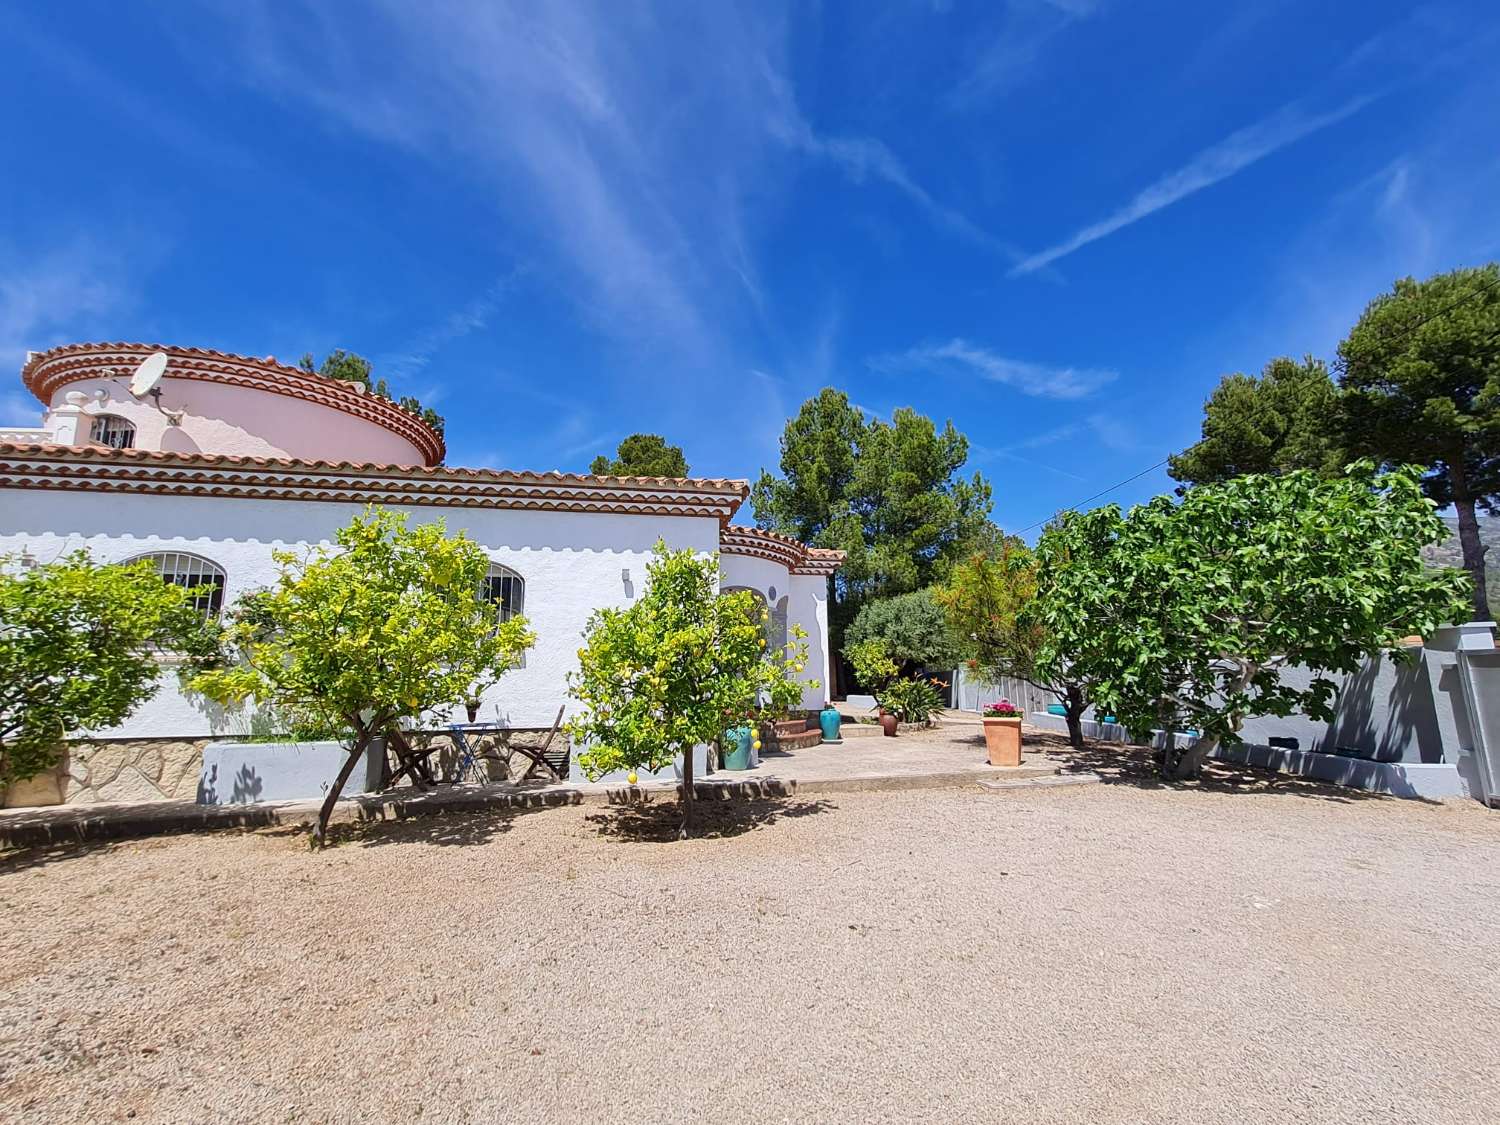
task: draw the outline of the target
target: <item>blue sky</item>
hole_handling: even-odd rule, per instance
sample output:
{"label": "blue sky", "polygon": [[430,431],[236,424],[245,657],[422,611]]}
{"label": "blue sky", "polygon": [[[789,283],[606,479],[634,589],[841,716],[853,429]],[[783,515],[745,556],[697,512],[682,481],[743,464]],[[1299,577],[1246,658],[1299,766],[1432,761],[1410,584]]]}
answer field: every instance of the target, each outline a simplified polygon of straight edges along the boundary
{"label": "blue sky", "polygon": [[[1006,0],[876,4],[354,3],[234,2],[157,5],[13,3],[0,7],[0,367],[15,373],[27,351],[81,338],[159,341],[290,359],[340,346],[368,355],[397,391],[416,394],[447,415],[451,464],[575,470],[634,430],[658,431],[684,446],[695,474],[751,477],[776,461],[781,426],[804,398],[831,384],[877,416],[904,405],[958,424],[994,489],[996,522],[1021,529],[1156,462],[1197,438],[1203,399],[1225,371],[1255,371],[1276,354],[1330,354],[1367,299],[1395,279],[1500,258],[1500,9],[1491,3],[1153,3],[1148,0]],[[34,422],[35,407],[11,374],[0,388],[0,422]],[[1157,470],[1110,495],[1131,503],[1171,485]]]}

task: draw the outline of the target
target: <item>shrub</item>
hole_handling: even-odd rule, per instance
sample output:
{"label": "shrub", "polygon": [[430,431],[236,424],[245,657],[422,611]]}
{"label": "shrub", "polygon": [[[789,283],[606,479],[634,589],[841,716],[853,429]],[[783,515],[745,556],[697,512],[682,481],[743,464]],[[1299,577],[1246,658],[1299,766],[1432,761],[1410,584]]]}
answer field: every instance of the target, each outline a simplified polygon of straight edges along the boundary
{"label": "shrub", "polygon": [[805,668],[810,650],[806,642],[807,632],[798,624],[791,628],[792,640],[779,650],[772,652],[766,659],[766,681],[761,713],[763,717],[774,720],[785,719],[793,708],[800,705],[805,690],[816,690],[822,683],[815,679],[805,680],[799,679]]}
{"label": "shrub", "polygon": [[295,730],[353,730],[346,761],[325,799],[312,835],[315,845],[324,843],[328,818],[348,777],[372,739],[394,728],[396,722],[479,692],[513,666],[536,639],[521,616],[499,623],[493,606],[479,596],[490,560],[482,548],[462,534],[448,538],[442,520],[407,529],[405,514],[372,508],[336,533],[336,550],[320,548],[304,559],[286,551],[273,554],[283,571],[276,586],[243,597],[225,630],[219,666],[203,668],[191,678],[190,687],[223,704],[257,703],[271,706]]}
{"label": "shrub", "polygon": [[925,723],[942,708],[941,698],[935,685],[929,679],[898,679],[888,685],[880,697],[881,706],[889,713],[894,714],[900,722],[913,723]]}
{"label": "shrub", "polygon": [[661,769],[683,756],[682,838],[690,831],[693,797],[692,750],[699,744],[716,742],[727,728],[749,720],[769,665],[764,656],[763,620],[750,591],[718,592],[718,560],[700,557],[690,550],[671,550],[658,540],[642,597],[627,607],[596,610],[588,622],[577,672],[569,675],[569,688],[584,708],[568,725],[571,736],[588,745],[577,760],[591,779],[616,769]]}
{"label": "shrub", "polygon": [[192,652],[208,642],[203,615],[192,607],[193,596],[205,593],[165,582],[150,562],[98,566],[81,550],[60,560],[12,573],[0,572],[0,786],[32,777],[56,765],[64,734],[73,729],[107,727],[121,722],[158,689],[161,649]]}
{"label": "shrub", "polygon": [[947,618],[932,589],[925,589],[875,601],[862,608],[848,629],[846,640],[848,647],[872,640],[882,641],[886,654],[908,673],[915,667],[952,668],[960,659],[961,651]]}

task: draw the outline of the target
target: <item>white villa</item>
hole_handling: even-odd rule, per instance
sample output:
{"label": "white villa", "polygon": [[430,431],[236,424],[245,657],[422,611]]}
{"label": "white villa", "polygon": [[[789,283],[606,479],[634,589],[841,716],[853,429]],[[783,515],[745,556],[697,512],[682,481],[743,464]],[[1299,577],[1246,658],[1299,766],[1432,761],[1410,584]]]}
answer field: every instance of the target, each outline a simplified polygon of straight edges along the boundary
{"label": "white villa", "polygon": [[[100,563],[150,559],[169,582],[214,586],[200,601],[206,613],[218,613],[246,591],[269,584],[276,574],[271,551],[330,543],[335,531],[371,503],[406,511],[414,522],[442,517],[482,545],[492,560],[487,592],[505,613],[525,612],[540,639],[525,661],[484,698],[480,715],[519,729],[548,728],[567,699],[565,687],[587,618],[596,607],[628,604],[639,589],[654,542],[720,555],[724,586],[755,590],[771,611],[772,644],[798,623],[809,633],[808,678],[829,683],[826,589],[843,553],[811,548],[786,537],[729,523],[749,493],[746,480],[639,478],[444,467],[444,438],[417,415],[352,383],[330,379],[275,361],[199,349],[116,343],[67,345],[28,355],[20,377],[46,410],[38,428],[0,428],[0,555],[44,562],[83,547]],[[216,734],[235,733],[230,717],[178,690],[175,670],[164,666],[160,691],[120,727],[95,732],[54,780],[15,790],[9,803],[192,796],[201,746]],[[166,369],[150,387],[131,376],[152,353],[165,353]],[[821,707],[824,688],[805,690],[803,707]]]}

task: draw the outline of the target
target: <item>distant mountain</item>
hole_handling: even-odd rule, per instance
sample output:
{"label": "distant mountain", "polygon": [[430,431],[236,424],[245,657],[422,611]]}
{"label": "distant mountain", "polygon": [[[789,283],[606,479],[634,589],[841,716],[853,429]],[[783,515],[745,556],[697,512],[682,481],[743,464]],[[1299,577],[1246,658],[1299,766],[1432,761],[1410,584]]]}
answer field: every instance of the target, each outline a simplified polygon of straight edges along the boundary
{"label": "distant mountain", "polygon": [[[1424,549],[1423,557],[1433,564],[1463,568],[1462,550],[1459,539],[1456,516],[1444,516],[1444,520],[1450,530],[1447,540],[1440,544]],[[1487,569],[1492,575],[1500,569],[1500,518],[1495,519],[1479,518],[1480,539],[1491,548],[1486,557]]]}
{"label": "distant mountain", "polygon": [[[1486,555],[1486,575],[1492,610],[1500,607],[1500,518],[1489,519],[1482,517],[1478,520],[1481,540],[1491,548]],[[1463,568],[1462,548],[1459,541],[1456,516],[1444,516],[1444,521],[1450,529],[1449,537],[1442,543],[1424,549],[1422,557],[1432,564]]]}

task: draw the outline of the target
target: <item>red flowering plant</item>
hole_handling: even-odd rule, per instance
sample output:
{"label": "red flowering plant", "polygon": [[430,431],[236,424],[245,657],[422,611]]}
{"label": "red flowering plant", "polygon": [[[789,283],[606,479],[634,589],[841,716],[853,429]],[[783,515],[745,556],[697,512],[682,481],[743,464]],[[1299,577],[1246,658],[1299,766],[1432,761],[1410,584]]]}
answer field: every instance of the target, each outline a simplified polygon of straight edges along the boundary
{"label": "red flowering plant", "polygon": [[1019,718],[1022,714],[1022,710],[1007,699],[1003,698],[997,702],[988,703],[984,706],[983,713],[984,718]]}

